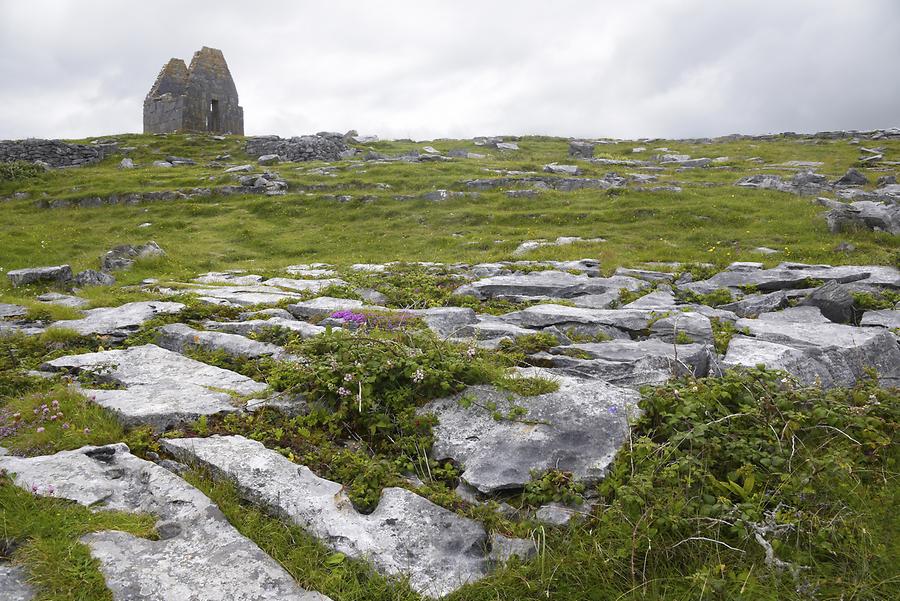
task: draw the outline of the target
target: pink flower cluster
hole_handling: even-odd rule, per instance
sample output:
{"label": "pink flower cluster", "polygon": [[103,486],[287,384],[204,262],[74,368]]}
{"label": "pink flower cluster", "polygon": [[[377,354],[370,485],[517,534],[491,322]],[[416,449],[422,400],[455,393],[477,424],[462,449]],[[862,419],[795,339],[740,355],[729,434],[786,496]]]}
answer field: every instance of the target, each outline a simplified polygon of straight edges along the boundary
{"label": "pink flower cluster", "polygon": [[[64,415],[62,411],[59,407],[59,401],[53,400],[49,406],[45,403],[38,408],[34,408],[33,412],[41,423],[62,421]],[[61,428],[67,431],[72,426],[67,422],[63,422]],[[36,433],[43,433],[46,428],[42,425],[36,428]]]}

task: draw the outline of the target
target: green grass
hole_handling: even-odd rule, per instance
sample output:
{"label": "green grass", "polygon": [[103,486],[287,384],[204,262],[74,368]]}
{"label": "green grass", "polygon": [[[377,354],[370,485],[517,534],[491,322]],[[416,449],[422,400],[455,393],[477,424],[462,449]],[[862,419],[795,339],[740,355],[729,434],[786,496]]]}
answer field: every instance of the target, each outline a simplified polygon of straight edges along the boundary
{"label": "green grass", "polygon": [[[346,485],[359,503],[372,507],[384,485],[408,486],[404,473],[429,472],[421,494],[494,530],[535,538],[540,548],[537,558],[511,564],[450,596],[451,601],[658,599],[892,599],[898,597],[898,572],[891,559],[898,556],[897,393],[862,384],[855,390],[826,392],[796,388],[780,375],[758,372],[715,379],[683,380],[644,394],[643,415],[603,484],[584,493],[598,502],[587,520],[564,529],[500,516],[497,505],[474,507],[453,494],[459,466],[424,459],[431,428],[412,414],[415,406],[444,393],[452,371],[440,362],[469,362],[463,349],[426,346],[442,357],[397,374],[375,360],[377,352],[357,358],[353,340],[331,351],[281,335],[279,344],[299,345],[314,358],[309,373],[290,372],[270,363],[214,358],[226,366],[331,400],[331,409],[290,419],[270,410],[238,418],[201,420],[189,427],[196,433],[240,431]],[[70,263],[75,271],[98,267],[101,254],[116,244],[157,241],[168,255],[138,262],[111,287],[80,290],[91,308],[159,297],[133,286],[145,278],[182,282],[204,271],[238,268],[269,276],[292,263],[327,262],[343,268],[353,263],[397,261],[479,262],[512,259],[600,259],[603,272],[653,261],[677,261],[697,279],[710,275],[701,262],[722,267],[733,261],[900,265],[900,238],[864,230],[831,235],[811,198],[733,187],[737,178],[755,173],[793,173],[775,166],[789,160],[823,161],[819,171],[836,178],[857,161],[858,148],[843,141],[786,139],[691,144],[675,141],[598,145],[597,157],[647,159],[658,145],[697,157],[730,157],[720,168],[654,172],[660,185],[678,183],[684,192],[545,192],[534,198],[510,198],[499,190],[433,203],[418,197],[437,188],[466,191],[465,180],[499,176],[487,170],[539,171],[548,162],[570,163],[565,139],[523,137],[520,151],[503,153],[462,141],[385,141],[368,146],[393,155],[431,145],[442,151],[461,148],[490,157],[433,164],[335,162],[335,178],[310,172],[322,163],[284,164],[272,167],[291,184],[291,193],[277,197],[247,195],[88,208],[38,209],[34,201],[233,184],[235,178],[208,164],[216,155],[230,153],[234,164],[249,162],[240,137],[116,135],[139,167],[118,170],[119,155],[92,166],[0,178],[0,198],[25,191],[30,198],[3,201],[4,228],[0,229],[0,273],[20,267]],[[101,349],[105,341],[63,330],[32,337],[0,337],[0,444],[19,454],[32,455],[123,440],[139,455],[159,448],[148,430],[125,431],[111,416],[57,379],[47,380],[27,374],[52,357]],[[95,565],[76,537],[107,526],[151,536],[150,518],[99,513],[17,489],[0,481],[0,536],[20,544],[12,558],[27,566],[44,599],[109,599]],[[187,478],[217,502],[232,523],[285,566],[302,585],[341,600],[418,600],[405,584],[386,580],[362,563],[335,554],[299,530],[240,502],[233,487],[196,473]],[[345,272],[351,286],[378,287],[392,307],[470,306],[481,313],[508,312],[522,306],[449,296],[458,283],[450,274],[400,268],[394,275]],[[484,373],[465,381],[488,381],[526,395],[550,392],[556,385],[543,379],[509,379],[507,368],[559,343],[547,334],[535,334],[476,357]],[[323,360],[328,351],[336,355],[345,374],[366,360],[367,399],[392,401],[385,419],[364,421],[330,391],[335,370]],[[797,577],[769,568],[751,529],[781,504],[776,517],[793,528],[774,549],[781,560],[810,567]],[[81,312],[34,301],[47,286],[12,290],[2,277],[0,301],[25,304],[31,318],[55,320],[77,318]],[[151,321],[124,344],[146,344],[161,323],[234,318],[238,311],[189,302],[185,313]],[[546,247],[516,258],[511,253],[523,240],[561,236],[604,237],[608,242]],[[562,473],[539,475],[529,488],[530,499],[574,494]],[[194,158],[199,165],[161,170],[148,166],[169,154]],[[724,322],[714,324],[715,346],[721,353],[736,330]],[[586,177],[641,170],[581,163]],[[422,369],[429,390],[408,389],[414,369]],[[891,159],[900,154],[900,141],[879,141]],[[890,298],[858,298],[860,306],[888,306]],[[857,247],[850,254],[834,250],[844,240]],[[776,248],[777,255],[757,256],[756,246]],[[332,197],[347,194],[356,199],[341,204]],[[521,495],[507,500],[514,505],[529,504]],[[891,172],[866,170],[870,180]],[[624,303],[653,288],[623,296]],[[726,302],[715,293],[700,300]]]}
{"label": "green grass", "polygon": [[83,534],[106,530],[117,530],[152,539],[156,519],[152,516],[109,511],[94,511],[69,501],[55,498],[39,487],[40,497],[13,485],[8,475],[1,475],[0,480],[0,539],[4,544],[0,546],[0,559],[9,559],[25,567],[29,582],[37,589],[38,601],[112,601],[112,595],[107,589],[97,561],[91,557],[87,547],[78,540]]}
{"label": "green grass", "polygon": [[[558,139],[528,137],[519,143],[523,150],[505,155],[494,150],[485,162],[461,159],[446,163],[364,165],[355,169],[348,160],[337,163],[336,178],[307,173],[318,164],[282,164],[273,168],[291,183],[292,192],[282,197],[236,196],[112,206],[48,210],[35,208],[33,199],[87,196],[213,184],[209,176],[233,184],[232,177],[204,164],[220,153],[231,152],[236,163],[245,161],[237,137],[220,142],[204,136],[120,136],[122,144],[139,147],[133,154],[141,166],[168,154],[190,155],[202,164],[166,169],[119,170],[117,156],[91,167],[52,171],[32,179],[0,183],[0,197],[24,190],[32,198],[4,202],[5,228],[0,233],[0,256],[4,270],[40,264],[72,263],[74,269],[97,268],[100,255],[116,244],[155,240],[169,253],[166,258],[142,263],[118,276],[122,284],[134,284],[146,277],[184,278],[203,271],[233,268],[256,270],[277,269],[291,263],[321,261],[342,265],[395,260],[480,261],[507,259],[522,240],[562,236],[605,237],[608,242],[543,248],[526,255],[530,259],[599,257],[605,271],[646,261],[712,262],[721,265],[737,260],[762,260],[770,264],[783,260],[834,263],[897,263],[900,245],[895,237],[866,231],[831,236],[811,199],[777,192],[687,185],[681,194],[628,191],[612,196],[603,191],[547,192],[533,199],[511,199],[499,191],[484,191],[476,198],[454,198],[446,201],[394,200],[395,196],[416,196],[437,188],[464,189],[464,180],[495,176],[484,168],[536,170],[551,160],[566,161],[566,142]],[[694,147],[670,142],[669,148],[699,156],[762,157],[774,163],[798,157],[827,161],[822,171],[836,176],[853,164],[857,150],[841,141],[812,144],[782,140],[716,144]],[[660,181],[721,178],[725,185],[760,168],[743,160],[733,171],[701,169],[676,173],[669,168]],[[336,203],[329,194],[374,195],[373,202]],[[632,158],[629,143],[602,147],[611,156]],[[763,258],[751,251],[759,245],[778,249],[780,254]],[[378,149],[394,152],[419,145],[380,143]],[[856,250],[849,254],[833,250],[842,239],[854,243]],[[599,176],[612,169],[585,164],[586,176]],[[434,142],[439,149],[473,146],[467,142]],[[899,152],[900,143],[888,141],[889,152]]]}

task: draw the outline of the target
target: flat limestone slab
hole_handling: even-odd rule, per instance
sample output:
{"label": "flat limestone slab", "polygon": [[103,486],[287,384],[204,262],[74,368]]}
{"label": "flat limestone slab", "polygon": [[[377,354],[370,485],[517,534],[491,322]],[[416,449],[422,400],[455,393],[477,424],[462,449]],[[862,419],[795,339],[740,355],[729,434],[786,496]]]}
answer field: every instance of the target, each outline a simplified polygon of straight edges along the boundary
{"label": "flat limestone slab", "polygon": [[277,317],[271,317],[267,319],[256,319],[238,322],[214,322],[210,321],[204,322],[203,326],[209,330],[213,330],[245,336],[252,333],[259,333],[268,328],[284,328],[298,333],[303,338],[309,338],[325,332],[327,328],[302,321]]}
{"label": "flat limestone slab", "polygon": [[878,375],[880,385],[885,387],[900,386],[900,353],[895,335],[881,328],[853,328],[857,330],[871,330],[872,336],[861,336],[856,345],[850,344],[846,340],[834,339],[837,344],[816,346],[806,343],[798,343],[787,337],[776,336],[752,338],[738,335],[730,341],[723,363],[727,366],[740,366],[753,367],[761,364],[770,369],[784,370],[804,384],[811,385],[817,382],[826,388],[841,386],[850,388],[863,376],[868,368],[874,368]]}
{"label": "flat limestone slab", "polygon": [[139,301],[122,305],[118,307],[106,307],[87,310],[83,319],[58,321],[52,324],[50,328],[65,328],[74,330],[83,335],[88,335],[92,334],[118,337],[125,337],[137,330],[147,321],[158,315],[178,313],[186,306],[181,303],[154,301]]}
{"label": "flat limestone slab", "polygon": [[690,337],[692,342],[710,342],[712,338],[711,319],[697,312],[684,312],[676,310],[628,309],[592,309],[553,304],[538,304],[519,311],[506,314],[500,317],[503,321],[528,328],[541,328],[556,326],[566,331],[571,327],[577,331],[604,332],[614,338],[620,338],[616,331],[649,336],[672,342],[680,331]]}
{"label": "flat limestone slab", "polygon": [[121,385],[123,389],[92,389],[86,386],[82,391],[97,403],[115,412],[126,426],[149,425],[160,431],[195,419],[202,415],[239,411],[239,403],[232,396],[257,394],[267,390],[267,386],[240,374],[194,360],[172,351],[149,344],[125,349],[66,356],[48,362],[41,366],[43,370],[76,373],[87,372],[104,381]]}
{"label": "flat limestone slab", "polygon": [[864,313],[859,325],[864,326],[879,326],[891,329],[895,329],[900,328],[900,310],[872,310]]}
{"label": "flat limestone slab", "polygon": [[[182,479],[160,466],[133,456],[123,443],[104,447],[88,447],[34,458],[0,457],[0,468],[14,474],[15,485],[27,490],[36,485],[39,494],[52,486],[54,496],[71,500],[99,511],[110,510],[152,514],[158,517],[157,528],[160,540],[153,541],[116,531],[103,531],[85,535],[81,540],[89,547],[91,555],[100,562],[100,569],[115,601],[159,601],[163,600],[218,601],[329,601],[324,595],[303,590],[283,568],[256,545],[233,528],[212,501]],[[7,600],[5,588],[0,596]]]}
{"label": "flat limestone slab", "polygon": [[347,286],[347,282],[338,278],[324,279],[298,279],[279,277],[267,279],[264,283],[268,286],[274,286],[291,290],[302,291],[307,291],[317,293],[326,288],[333,286]]}
{"label": "flat limestone slab", "polygon": [[805,283],[809,280],[836,281],[840,283],[855,282],[895,288],[900,287],[900,270],[887,266],[846,266],[810,265],[795,263],[783,263],[771,269],[762,269],[753,264],[743,264],[737,263],[706,280],[684,284],[684,288],[700,293],[708,293],[720,288],[733,288],[743,286],[754,286],[760,290],[768,292],[778,290],[807,287]]}
{"label": "flat limestone slab", "polygon": [[181,353],[193,347],[197,347],[211,351],[221,351],[230,356],[254,359],[264,357],[283,358],[287,356],[285,349],[276,345],[250,339],[238,334],[210,331],[197,330],[185,324],[169,324],[158,328],[157,333],[157,345],[163,348]]}
{"label": "flat limestone slab", "polygon": [[589,294],[598,294],[628,286],[627,280],[619,278],[590,278],[584,275],[574,275],[564,271],[548,270],[545,271],[489,277],[466,284],[454,291],[454,295],[470,295],[482,300],[507,297],[538,297],[569,298]]}
{"label": "flat limestone slab", "polygon": [[556,370],[571,376],[598,379],[621,386],[660,385],[674,377],[689,374],[698,377],[706,376],[715,353],[711,346],[700,344],[672,344],[656,339],[638,340],[616,340],[599,343],[582,343],[551,348],[549,352],[536,356],[550,362]]}
{"label": "flat limestone slab", "polygon": [[390,311],[386,307],[370,305],[367,305],[358,300],[338,298],[324,296],[310,300],[297,303],[286,307],[291,314],[300,319],[306,319],[319,316],[328,316],[335,312],[344,310],[359,311]]}
{"label": "flat limestone slab", "polygon": [[289,300],[301,299],[303,295],[298,292],[289,292],[277,287],[260,284],[256,285],[191,286],[172,291],[196,295],[201,298],[210,301],[216,301],[235,306],[269,305]]}
{"label": "flat limestone slab", "polygon": [[5,601],[31,601],[34,597],[34,591],[27,581],[27,576],[25,572],[22,568],[5,563],[0,563],[0,591],[3,595],[2,599]]}
{"label": "flat limestone slab", "polygon": [[[640,397],[637,392],[598,381],[585,382],[563,377],[557,392],[525,398],[490,386],[470,386],[464,393],[433,401],[421,408],[420,413],[435,413],[439,422],[434,431],[435,441],[432,452],[435,459],[452,459],[463,465],[462,479],[483,493],[522,488],[531,479],[531,470],[543,471],[554,468],[574,473],[577,480],[591,483],[599,480],[628,436],[627,414],[634,410]],[[493,404],[502,415],[509,415],[514,405],[528,410],[526,415],[515,419],[494,420]],[[469,407],[463,407],[460,401],[466,395],[474,401]]]}
{"label": "flat limestone slab", "polygon": [[336,550],[352,557],[369,559],[379,572],[389,575],[408,576],[411,587],[419,593],[436,597],[444,596],[466,583],[477,580],[487,574],[490,567],[487,534],[479,523],[459,516],[405,489],[385,488],[376,511],[366,516],[355,510],[339,484],[318,477],[307,468],[293,463],[279,453],[241,436],[213,436],[208,438],[168,439],[162,442],[165,449],[184,461],[197,463],[234,482],[244,498],[294,522]]}
{"label": "flat limestone slab", "polygon": [[0,303],[0,319],[15,317],[20,317],[24,316],[28,313],[28,309],[26,307],[18,305],[6,303]]}

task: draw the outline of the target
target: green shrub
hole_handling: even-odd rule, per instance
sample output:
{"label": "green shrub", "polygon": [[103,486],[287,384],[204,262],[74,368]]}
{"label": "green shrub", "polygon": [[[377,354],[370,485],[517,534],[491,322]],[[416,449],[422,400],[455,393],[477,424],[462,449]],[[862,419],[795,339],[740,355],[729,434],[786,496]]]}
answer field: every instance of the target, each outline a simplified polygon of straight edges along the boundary
{"label": "green shrub", "polygon": [[16,161],[12,162],[0,162],[0,182],[9,182],[29,179],[37,177],[45,172],[44,167],[36,164],[23,161]]}

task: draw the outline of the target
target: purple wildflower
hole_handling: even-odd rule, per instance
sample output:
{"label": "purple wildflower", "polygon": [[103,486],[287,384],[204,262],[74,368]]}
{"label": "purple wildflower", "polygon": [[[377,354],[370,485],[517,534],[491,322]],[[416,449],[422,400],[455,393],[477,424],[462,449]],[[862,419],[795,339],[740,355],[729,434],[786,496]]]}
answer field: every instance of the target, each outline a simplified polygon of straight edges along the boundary
{"label": "purple wildflower", "polygon": [[36,429],[36,433],[43,433],[45,430],[46,429],[42,426]]}
{"label": "purple wildflower", "polygon": [[339,387],[337,390],[337,394],[342,397],[350,396],[351,392],[349,390],[343,387]]}
{"label": "purple wildflower", "polygon": [[343,321],[352,322],[361,325],[366,323],[367,319],[366,315],[361,313],[355,313],[349,310],[334,311],[330,316],[330,317],[343,320]]}

